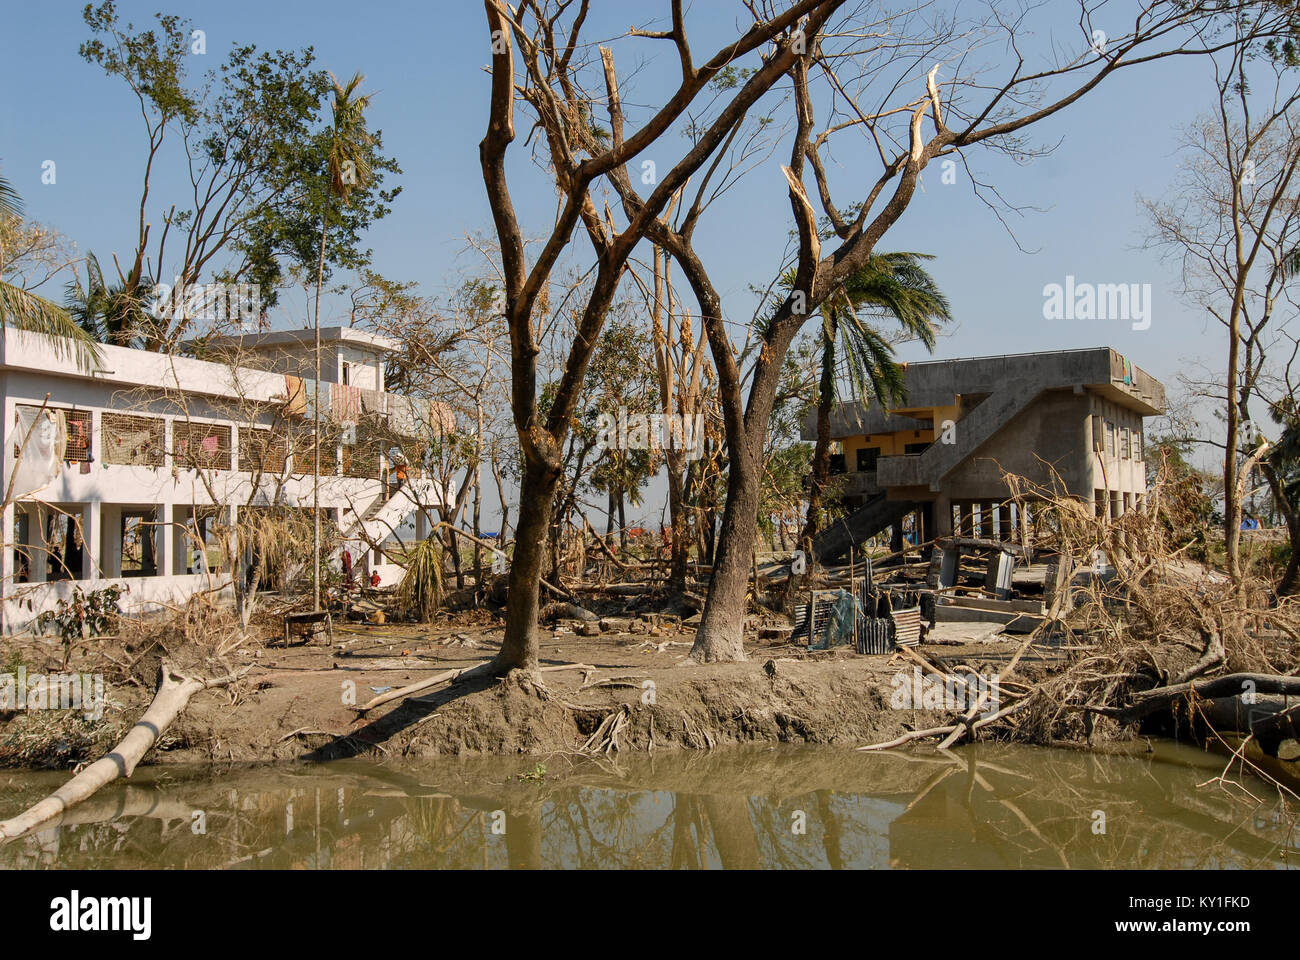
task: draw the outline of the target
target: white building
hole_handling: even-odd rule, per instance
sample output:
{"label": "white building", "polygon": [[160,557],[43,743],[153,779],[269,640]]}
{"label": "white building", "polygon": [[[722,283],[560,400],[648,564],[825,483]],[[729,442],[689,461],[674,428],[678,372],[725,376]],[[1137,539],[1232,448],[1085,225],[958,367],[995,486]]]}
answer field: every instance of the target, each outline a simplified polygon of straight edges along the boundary
{"label": "white building", "polygon": [[115,583],[124,591],[121,604],[127,612],[147,612],[183,602],[200,589],[230,596],[233,572],[247,575],[247,549],[225,549],[236,560],[223,564],[213,540],[232,533],[242,510],[310,510],[313,501],[315,401],[319,394],[322,429],[320,500],[323,525],[335,525],[343,538],[334,560],[347,548],[362,576],[378,571],[384,584],[395,583],[402,571],[375,547],[414,515],[416,537],[427,534],[431,508],[444,499],[418,471],[419,451],[452,426],[447,407],[385,393],[384,361],[397,345],[389,339],[344,327],[322,330],[322,381],[316,389],[313,331],[278,332],[184,344],[187,357],[103,345],[98,369],[81,370],[66,343],[9,328],[0,333],[0,383],[9,438],[4,447],[3,555],[0,559],[0,615],[4,632],[20,630],[78,588],[87,593]]}

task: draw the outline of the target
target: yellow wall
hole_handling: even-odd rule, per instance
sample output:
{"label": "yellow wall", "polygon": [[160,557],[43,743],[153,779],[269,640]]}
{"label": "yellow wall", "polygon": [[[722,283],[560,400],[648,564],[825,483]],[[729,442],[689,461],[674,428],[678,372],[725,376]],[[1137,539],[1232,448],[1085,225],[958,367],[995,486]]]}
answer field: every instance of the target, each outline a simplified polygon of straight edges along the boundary
{"label": "yellow wall", "polygon": [[[887,434],[857,435],[836,438],[846,458],[846,467],[851,472],[856,471],[857,450],[872,447],[880,449],[880,456],[904,456],[906,445],[931,442],[937,437],[935,429],[908,430]],[[932,419],[937,429],[941,429],[941,425],[944,420],[958,421],[960,412],[960,402],[951,405],[926,408],[906,408],[905,415],[919,419]],[[894,413],[905,413],[901,408],[890,411]]]}

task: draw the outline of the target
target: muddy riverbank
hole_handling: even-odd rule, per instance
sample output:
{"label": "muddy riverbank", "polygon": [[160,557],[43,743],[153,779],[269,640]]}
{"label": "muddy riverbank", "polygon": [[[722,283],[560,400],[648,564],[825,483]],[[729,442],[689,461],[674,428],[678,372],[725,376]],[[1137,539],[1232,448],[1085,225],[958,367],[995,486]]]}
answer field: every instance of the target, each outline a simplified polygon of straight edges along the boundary
{"label": "muddy riverbank", "polygon": [[[388,703],[360,717],[353,707],[387,691],[489,659],[500,646],[500,626],[459,620],[429,626],[337,627],[333,641],[278,648],[256,639],[225,653],[225,662],[249,668],[235,688],[199,693],[145,761],[151,764],[326,759],[354,756],[423,758],[456,755],[661,751],[759,743],[861,746],[942,722],[949,712],[897,708],[898,674],[911,674],[912,664],[897,657],[856,655],[845,650],[817,653],[786,643],[751,642],[747,663],[688,665],[691,629],[670,624],[647,632],[608,632],[592,638],[548,630],[541,643],[542,666],[585,665],[576,669],[546,670],[538,684],[519,679],[445,685],[424,696]],[[156,649],[139,658],[125,681],[108,672],[102,717],[88,718],[75,711],[16,711],[0,716],[0,767],[66,768],[103,755],[142,713],[153,693],[150,675],[162,653]],[[921,646],[923,655],[988,673],[1007,661],[1017,645],[1016,638],[991,636]],[[58,670],[62,650],[48,641],[27,641],[10,656],[33,672]],[[108,643],[90,645],[69,669],[90,672],[131,658],[136,651],[114,651]],[[1056,659],[1036,652],[1017,668],[1022,679],[1043,675]]]}

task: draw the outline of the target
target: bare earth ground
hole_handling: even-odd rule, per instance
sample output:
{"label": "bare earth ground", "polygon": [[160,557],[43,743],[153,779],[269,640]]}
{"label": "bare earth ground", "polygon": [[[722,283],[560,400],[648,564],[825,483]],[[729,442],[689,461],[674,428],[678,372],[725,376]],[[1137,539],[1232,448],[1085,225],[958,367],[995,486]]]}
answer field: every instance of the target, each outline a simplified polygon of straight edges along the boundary
{"label": "bare earth ground", "polygon": [[[453,754],[545,754],[592,749],[647,750],[708,747],[745,742],[792,742],[855,746],[890,739],[913,728],[933,726],[949,714],[890,708],[891,678],[913,666],[899,656],[860,656],[845,649],[811,653],[800,645],[750,638],[744,664],[687,665],[693,630],[676,624],[635,628],[654,632],[609,632],[582,638],[563,628],[542,630],[541,666],[584,664],[591,668],[542,672],[540,685],[519,678],[440,685],[427,694],[383,704],[363,717],[349,707],[392,689],[489,659],[499,647],[503,628],[482,611],[422,625],[337,625],[332,639],[291,647],[264,646],[265,636],[226,655],[229,662],[253,665],[235,689],[200,692],[146,760],[150,763],[325,759],[358,755],[419,758]],[[136,666],[137,683],[107,683],[109,704],[98,722],[69,711],[0,713],[0,767],[71,766],[105,753],[141,714],[150,699],[157,656]],[[997,628],[986,624],[940,624],[922,655],[987,672],[1010,657],[1020,638],[992,635]],[[48,641],[29,641],[23,656],[29,668],[56,670],[61,648]],[[1049,664],[1030,655],[1017,670],[1023,679],[1040,677]],[[90,669],[92,650],[73,661],[72,669]]]}

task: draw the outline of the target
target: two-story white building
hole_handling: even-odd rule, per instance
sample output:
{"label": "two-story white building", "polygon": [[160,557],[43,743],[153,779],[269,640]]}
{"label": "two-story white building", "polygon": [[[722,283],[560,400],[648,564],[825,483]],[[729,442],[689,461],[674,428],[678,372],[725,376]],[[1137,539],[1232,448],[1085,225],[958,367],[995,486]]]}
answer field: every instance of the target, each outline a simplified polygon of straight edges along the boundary
{"label": "two-story white building", "polygon": [[0,557],[0,613],[6,633],[21,629],[79,588],[86,593],[114,583],[123,590],[123,610],[147,612],[182,603],[200,589],[230,595],[231,579],[247,561],[221,562],[222,550],[210,548],[219,530],[228,538],[243,510],[312,510],[315,424],[321,423],[319,502],[323,523],[336,532],[333,563],[348,549],[357,570],[393,584],[403,573],[376,548],[395,530],[413,521],[417,538],[427,534],[431,512],[446,499],[419,471],[420,451],[453,426],[447,407],[385,392],[384,360],[397,346],[392,340],[349,328],[322,329],[321,379],[315,383],[314,331],[289,331],[187,342],[181,356],[102,345],[98,367],[81,369],[67,344],[10,328],[0,332],[0,387],[9,434],[4,447],[3,551]]}

